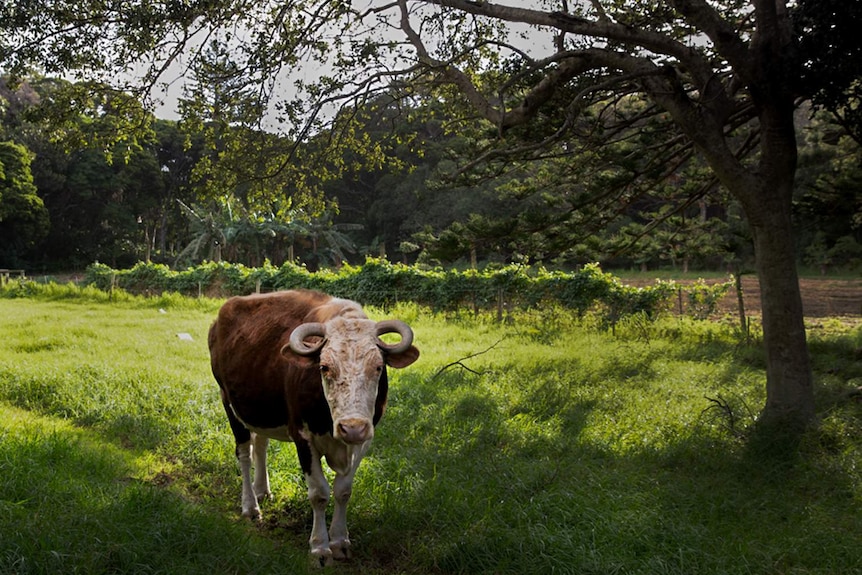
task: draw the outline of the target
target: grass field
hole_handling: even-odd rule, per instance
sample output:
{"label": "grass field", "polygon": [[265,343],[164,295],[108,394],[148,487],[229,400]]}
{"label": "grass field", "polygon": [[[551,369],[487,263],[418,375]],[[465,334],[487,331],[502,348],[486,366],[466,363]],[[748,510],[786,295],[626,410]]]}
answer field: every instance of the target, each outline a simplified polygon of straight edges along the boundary
{"label": "grass field", "polygon": [[[332,573],[631,574],[862,574],[862,405],[847,394],[862,383],[862,328],[822,321],[811,337],[822,423],[798,442],[780,449],[753,431],[754,416],[764,401],[764,372],[759,348],[737,341],[732,323],[698,323],[672,318],[648,325],[636,322],[619,327],[615,337],[557,311],[522,315],[502,327],[485,318],[433,316],[409,305],[389,312],[413,325],[422,358],[407,370],[391,370],[391,401],[370,453],[358,473],[348,519],[356,557]],[[0,299],[0,573],[299,573],[308,570],[307,545],[311,515],[293,446],[275,443],[270,449],[274,499],[265,503],[263,521],[255,526],[239,518],[239,481],[231,437],[208,366],[206,332],[220,302],[177,298],[105,300],[100,294],[58,290],[54,298]]]}

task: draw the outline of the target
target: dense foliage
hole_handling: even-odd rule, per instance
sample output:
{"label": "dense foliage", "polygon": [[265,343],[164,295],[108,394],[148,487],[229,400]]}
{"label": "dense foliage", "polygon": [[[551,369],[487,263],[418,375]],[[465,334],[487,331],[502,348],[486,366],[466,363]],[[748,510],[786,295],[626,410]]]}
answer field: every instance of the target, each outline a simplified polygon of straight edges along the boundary
{"label": "dense foliage", "polygon": [[[0,233],[15,238],[0,246],[0,267],[45,271],[81,269],[96,260],[125,268],[142,259],[181,268],[209,259],[260,266],[266,258],[273,263],[300,262],[312,269],[348,262],[361,265],[366,256],[385,255],[395,261],[462,266],[525,261],[559,269],[600,260],[605,268],[752,269],[751,236],[739,206],[720,188],[711,188],[698,200],[680,209],[680,199],[711,176],[698,164],[668,186],[658,187],[634,201],[617,202],[611,192],[625,177],[625,171],[601,170],[599,163],[627,157],[634,148],[632,142],[606,148],[603,158],[582,157],[562,180],[553,174],[561,168],[555,161],[501,175],[466,178],[454,175],[483,136],[447,128],[444,111],[432,106],[411,108],[387,98],[373,102],[354,119],[353,138],[365,149],[330,149],[328,174],[298,176],[294,170],[269,178],[292,150],[294,162],[312,162],[320,142],[298,145],[272,134],[222,125],[149,119],[149,134],[110,148],[99,147],[98,135],[112,131],[119,120],[114,112],[91,118],[68,116],[61,129],[46,122],[46,102],[56,106],[75,85],[55,80],[35,79],[16,85],[0,85],[0,138],[12,141],[30,159],[25,168],[39,202],[18,206],[14,218],[0,216]],[[801,160],[794,209],[800,263],[823,271],[858,269],[862,262],[862,205],[859,201],[860,148],[841,127],[824,114],[802,119]],[[645,134],[638,145],[649,146],[652,140]]]}
{"label": "dense foliage", "polygon": [[595,264],[586,265],[580,271],[568,273],[515,265],[480,271],[430,270],[371,259],[361,266],[346,265],[337,271],[310,272],[305,268],[288,263],[278,267],[267,264],[258,268],[211,262],[176,272],[164,265],[140,263],[130,269],[116,270],[102,264],[95,264],[87,268],[86,282],[104,291],[120,289],[133,293],[154,295],[166,292],[210,296],[241,295],[285,289],[317,289],[336,296],[357,300],[364,304],[388,308],[408,301],[439,311],[453,312],[464,310],[495,312],[501,320],[510,310],[560,307],[582,315],[590,311],[596,311],[603,324],[612,326],[623,317],[641,315],[653,319],[668,309],[683,292],[688,303],[685,307],[688,314],[702,318],[716,312],[718,300],[730,289],[731,282],[708,284],[702,281],[686,286],[659,280],[653,286],[639,287],[625,285],[612,274],[604,272]]}
{"label": "dense foliage", "polygon": [[34,183],[30,168],[31,158],[29,151],[23,146],[10,142],[0,142],[0,262],[15,262],[35,246],[46,234],[49,226],[48,213]]}

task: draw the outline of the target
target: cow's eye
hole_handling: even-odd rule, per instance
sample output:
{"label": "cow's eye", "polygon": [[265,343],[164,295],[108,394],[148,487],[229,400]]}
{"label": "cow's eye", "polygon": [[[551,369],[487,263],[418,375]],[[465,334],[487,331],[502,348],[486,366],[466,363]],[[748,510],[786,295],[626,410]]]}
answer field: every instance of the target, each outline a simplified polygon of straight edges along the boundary
{"label": "cow's eye", "polygon": [[325,375],[326,374],[328,374],[330,370],[329,366],[321,364],[320,367],[320,372]]}

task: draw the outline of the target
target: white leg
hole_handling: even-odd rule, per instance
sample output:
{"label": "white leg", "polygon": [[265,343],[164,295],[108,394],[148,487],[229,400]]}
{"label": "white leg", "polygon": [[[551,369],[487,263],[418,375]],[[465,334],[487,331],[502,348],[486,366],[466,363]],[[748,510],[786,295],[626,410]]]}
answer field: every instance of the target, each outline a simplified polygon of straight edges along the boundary
{"label": "white leg", "polygon": [[313,453],[311,473],[304,476],[308,487],[308,495],[313,513],[313,523],[311,535],[309,540],[311,553],[313,561],[321,566],[331,564],[332,560],[332,551],[330,550],[329,539],[326,527],[326,509],[328,504],[330,491],[328,482],[323,472],[318,454]]}
{"label": "white leg", "polygon": [[267,437],[257,434],[253,434],[253,450],[254,478],[253,489],[257,499],[258,503],[262,500],[271,496],[267,464],[267,449],[269,441]]}
{"label": "white leg", "polygon": [[350,558],[350,543],[346,520],[347,507],[352,491],[353,478],[356,470],[355,465],[345,474],[337,473],[333,484],[334,506],[333,515],[329,533],[331,551],[335,559],[345,560]]}
{"label": "white leg", "polygon": [[237,445],[237,457],[239,462],[242,480],[242,515],[257,520],[260,516],[260,509],[258,505],[251,479],[252,456],[253,448],[252,446],[253,440]]}

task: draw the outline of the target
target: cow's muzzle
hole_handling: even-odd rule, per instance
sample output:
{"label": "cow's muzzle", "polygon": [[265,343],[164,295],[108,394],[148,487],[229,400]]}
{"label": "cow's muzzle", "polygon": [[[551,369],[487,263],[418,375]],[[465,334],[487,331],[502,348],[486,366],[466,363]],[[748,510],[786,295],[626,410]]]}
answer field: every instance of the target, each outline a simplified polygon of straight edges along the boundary
{"label": "cow's muzzle", "polygon": [[363,419],[352,418],[338,421],[335,427],[334,432],[335,438],[349,444],[359,444],[369,440],[373,437],[373,425],[370,421]]}

